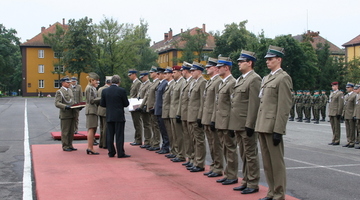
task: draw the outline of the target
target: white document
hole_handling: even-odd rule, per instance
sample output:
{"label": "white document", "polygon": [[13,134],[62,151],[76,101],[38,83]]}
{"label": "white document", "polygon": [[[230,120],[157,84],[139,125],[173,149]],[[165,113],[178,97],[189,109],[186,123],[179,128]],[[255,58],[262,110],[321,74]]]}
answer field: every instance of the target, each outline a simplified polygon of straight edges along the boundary
{"label": "white document", "polygon": [[139,108],[143,100],[144,99],[131,98],[129,99],[127,100],[129,100],[129,104],[128,108],[130,112],[136,110],[134,109]]}

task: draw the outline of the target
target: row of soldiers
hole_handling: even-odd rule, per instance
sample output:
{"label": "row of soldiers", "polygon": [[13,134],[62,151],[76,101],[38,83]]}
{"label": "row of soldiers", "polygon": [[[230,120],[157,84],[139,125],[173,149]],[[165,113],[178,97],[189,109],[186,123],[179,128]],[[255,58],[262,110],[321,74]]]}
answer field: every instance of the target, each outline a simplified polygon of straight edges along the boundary
{"label": "row of soldiers", "polygon": [[[270,46],[265,57],[267,66],[272,72],[262,79],[253,69],[256,59],[254,52],[242,51],[237,61],[238,67],[242,74],[237,80],[231,75],[232,62],[229,57],[209,58],[206,67],[197,62],[190,63],[184,62],[182,66],[169,67],[165,69],[152,67],[150,71],[141,71],[138,79],[136,69],[128,70],[128,76],[133,81],[130,92],[130,98],[142,99],[141,105],[131,112],[135,130],[135,141],[129,144],[151,151],[155,151],[159,154],[163,154],[173,162],[181,162],[191,172],[200,172],[205,170],[205,160],[206,152],[205,135],[208,142],[212,161],[209,171],[203,174],[208,177],[224,177],[215,181],[225,186],[238,183],[238,147],[243,164],[242,168],[243,176],[240,186],[233,188],[243,194],[250,194],[259,191],[258,185],[260,176],[257,141],[259,140],[262,151],[265,174],[269,188],[267,196],[261,200],[285,199],[286,185],[286,176],[284,160],[284,146],[282,138],[285,133],[287,121],[291,107],[291,98],[292,82],[291,78],[281,67],[281,63],[285,54],[282,47]],[[203,75],[205,69],[210,79],[206,80]],[[160,146],[160,136],[163,142]],[[153,81],[149,81],[149,75]]]}
{"label": "row of soldiers", "polygon": [[[314,94],[312,96],[310,91],[308,90],[296,90],[296,96],[294,90],[292,93],[293,104],[290,112],[290,116],[289,121],[292,121],[297,120],[297,122],[303,122],[304,119],[306,123],[310,123],[311,119],[311,113],[312,113],[314,124],[319,124],[319,120],[320,121],[325,121],[326,113],[326,108],[328,101],[328,97],[325,90],[321,90],[321,94],[320,95],[320,90],[314,90]],[[296,119],[295,116],[295,109],[296,107],[296,112],[298,117]],[[320,112],[321,114],[322,119],[320,120]]]}

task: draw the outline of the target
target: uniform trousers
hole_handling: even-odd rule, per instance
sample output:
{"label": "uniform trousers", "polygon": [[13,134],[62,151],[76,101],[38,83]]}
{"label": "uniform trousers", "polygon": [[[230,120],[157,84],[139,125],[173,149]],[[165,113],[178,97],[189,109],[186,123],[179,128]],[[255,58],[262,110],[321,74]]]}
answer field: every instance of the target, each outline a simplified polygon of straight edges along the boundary
{"label": "uniform trousers", "polygon": [[151,118],[151,114],[147,112],[141,112],[141,117],[143,122],[144,138],[144,145],[150,145],[150,141],[152,134]]}
{"label": "uniform trousers", "polygon": [[107,127],[106,116],[99,116],[100,122],[100,135],[99,146],[102,147],[107,147],[106,132]]}
{"label": "uniform trousers", "polygon": [[191,134],[189,132],[188,122],[184,120],[182,122],[183,131],[184,141],[185,155],[190,163],[193,163],[194,157],[194,147],[193,138]]}
{"label": "uniform trousers", "polygon": [[286,185],[286,171],[284,159],[284,145],[283,141],[278,145],[274,147],[273,140],[273,134],[269,133],[259,133],[259,138],[260,144],[263,163],[264,171],[268,186],[268,190],[267,197],[272,198],[277,200],[281,200],[285,199]]}
{"label": "uniform trousers", "polygon": [[355,136],[356,134],[355,138],[355,142],[358,143],[359,143],[360,139],[359,137],[360,129],[360,119],[357,119],[356,122],[356,129],[355,127],[356,131]]}
{"label": "uniform trousers", "polygon": [[79,117],[79,115],[80,109],[73,109],[74,111],[73,110],[74,116],[74,123],[75,121],[74,126],[74,133],[77,133],[78,131]]}
{"label": "uniform trousers", "polygon": [[152,147],[160,147],[160,133],[159,124],[157,118],[157,116],[153,114],[150,114],[151,118],[151,122],[152,134],[150,141],[151,148]]}
{"label": "uniform trousers", "polygon": [[[114,156],[117,152],[117,156],[120,157],[124,156],[125,155],[124,146],[124,136],[125,122],[107,122],[107,141],[108,155],[110,156]],[[114,135],[116,138],[116,149],[115,151],[114,142]]]}
{"label": "uniform trousers", "polygon": [[72,144],[74,136],[74,122],[75,124],[74,118],[68,118],[64,119],[61,119],[60,122],[61,130],[61,134],[62,148],[65,149],[73,148],[73,144]]}
{"label": "uniform trousers", "polygon": [[346,135],[348,144],[350,145],[354,145],[355,143],[355,121],[354,123],[353,119],[345,119]]}
{"label": "uniform trousers", "polygon": [[173,148],[175,152],[174,156],[175,155],[180,159],[185,159],[184,155],[185,155],[184,151],[183,142],[183,136],[182,125],[181,123],[177,123],[175,118],[170,118],[172,133],[172,141],[169,142],[172,144],[172,148]]}
{"label": "uniform trousers", "polygon": [[295,117],[295,106],[294,104],[291,108],[290,113],[290,117],[293,118]]}
{"label": "uniform trousers", "polygon": [[224,170],[224,178],[231,179],[237,179],[238,177],[238,160],[237,147],[235,135],[234,133],[228,130],[224,130],[218,129],[217,132],[219,136],[220,142],[223,147],[223,152],[226,165],[225,169]]}
{"label": "uniform trousers", "polygon": [[194,166],[196,166],[200,168],[204,168],[205,164],[206,151],[205,140],[205,135],[203,129],[199,127],[197,122],[189,122],[189,131],[194,137],[194,163],[193,161]]}
{"label": "uniform trousers", "polygon": [[320,110],[321,110],[321,113],[322,119],[325,119],[326,115],[326,105],[324,106],[322,106]]}
{"label": "uniform trousers", "polygon": [[134,142],[137,143],[142,144],[143,127],[143,124],[141,116],[141,112],[135,111],[131,111],[133,112],[130,112],[132,117],[133,123],[135,129]]}
{"label": "uniform trousers", "polygon": [[258,189],[258,185],[260,178],[260,173],[259,160],[257,143],[258,137],[258,133],[255,132],[251,137],[247,137],[246,131],[242,130],[244,131],[236,131],[236,136],[239,148],[240,154],[240,158],[242,159],[243,165],[242,169],[243,175],[242,185],[247,187],[250,188]]}
{"label": "uniform trousers", "polygon": [[167,131],[165,125],[163,118],[162,119],[161,115],[156,115],[158,121],[160,132],[162,138],[162,142],[161,149],[163,149],[167,151],[169,150],[169,140]]}
{"label": "uniform trousers", "polygon": [[320,117],[320,108],[314,107],[313,113],[314,117],[314,119],[318,121]]}
{"label": "uniform trousers", "polygon": [[311,106],[305,106],[304,109],[305,118],[308,119],[312,118],[311,117]]}
{"label": "uniform trousers", "polygon": [[170,118],[163,118],[164,123],[168,137],[169,145],[170,154],[176,155],[175,154],[175,150],[173,150],[173,146],[171,145],[173,145],[172,140],[173,140],[172,135],[171,123]]}
{"label": "uniform trousers", "polygon": [[340,141],[340,119],[339,119],[335,116],[330,116],[330,122],[333,134],[332,143],[339,143]]}
{"label": "uniform trousers", "polygon": [[207,140],[209,147],[211,157],[212,161],[210,165],[210,171],[214,172],[212,173],[222,174],[223,168],[223,164],[224,160],[223,155],[223,147],[220,143],[220,140],[218,134],[216,130],[214,131],[211,130],[210,125],[204,125],[204,131],[206,135]]}
{"label": "uniform trousers", "polygon": [[303,114],[302,105],[296,105],[296,110],[298,118],[301,119],[303,118]]}

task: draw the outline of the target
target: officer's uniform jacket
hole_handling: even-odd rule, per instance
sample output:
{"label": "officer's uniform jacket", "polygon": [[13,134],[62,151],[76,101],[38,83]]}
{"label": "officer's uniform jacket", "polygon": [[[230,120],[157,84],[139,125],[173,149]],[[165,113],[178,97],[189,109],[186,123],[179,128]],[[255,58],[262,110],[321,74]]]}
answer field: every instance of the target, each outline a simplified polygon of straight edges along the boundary
{"label": "officer's uniform jacket", "polygon": [[155,92],[156,88],[159,84],[160,79],[156,79],[152,82],[151,82],[145,94],[145,96],[142,103],[140,107],[143,108],[145,106],[146,106],[146,110],[148,113],[150,109],[154,108],[155,102]]}
{"label": "officer's uniform jacket", "polygon": [[187,121],[190,122],[195,122],[202,117],[203,105],[204,101],[203,100],[203,95],[206,83],[206,81],[201,75],[197,80],[193,79],[195,80],[190,84],[188,93],[189,99],[188,106]]}
{"label": "officer's uniform jacket", "polygon": [[343,113],[344,119],[352,119],[354,116],[354,112],[356,104],[356,93],[354,92],[353,91],[350,95],[349,93],[344,96],[344,102]]}
{"label": "officer's uniform jacket", "polygon": [[180,102],[180,98],[182,86],[184,84],[185,80],[183,77],[181,77],[176,81],[174,82],[173,87],[170,92],[171,100],[170,99],[171,104],[169,113],[169,117],[171,118],[175,118],[177,113],[177,110],[179,106]]}
{"label": "officer's uniform jacket", "polygon": [[71,105],[70,106],[74,104],[74,99],[72,91],[70,88],[66,89],[63,87],[60,88],[60,89],[56,91],[55,98],[55,106],[60,109],[59,116],[60,119],[74,118],[75,117],[74,113],[75,114],[73,109],[65,110],[65,108],[67,105]]}
{"label": "officer's uniform jacket", "polygon": [[151,85],[150,80],[148,80],[144,82],[140,85],[137,97],[139,99],[144,99],[144,98],[146,94],[148,89],[149,89],[150,85]]}
{"label": "officer's uniform jacket", "polygon": [[240,76],[237,80],[235,84],[233,92],[231,96],[231,109],[230,114],[229,125],[228,130],[245,130],[245,126],[254,130],[256,121],[258,108],[260,103],[259,93],[261,85],[261,78],[258,74],[252,71],[244,77]]}
{"label": "officer's uniform jacket", "polygon": [[360,96],[358,93],[356,96],[356,104],[355,102],[356,105],[354,111],[354,116],[357,118],[355,119],[360,119]]}
{"label": "officer's uniform jacket", "polygon": [[292,103],[291,92],[293,86],[291,77],[281,68],[273,75],[270,74],[264,77],[261,86],[259,97],[261,98],[257,118],[255,129],[256,132],[269,133],[273,133],[286,134],[286,126],[288,118]]}
{"label": "officer's uniform jacket", "polygon": [[74,98],[74,104],[77,104],[83,101],[83,95],[81,86],[77,84],[78,85],[72,86],[74,85],[70,85],[70,87],[72,91]]}
{"label": "officer's uniform jacket", "polygon": [[[97,114],[99,116],[105,117],[106,115],[106,108],[99,105],[98,107]],[[109,85],[105,84],[104,86],[100,87],[98,91],[97,92],[98,95],[97,96],[101,98],[102,90],[109,87]]]}
{"label": "officer's uniform jacket", "polygon": [[216,95],[214,109],[214,114],[211,121],[216,123],[215,124],[215,128],[218,129],[224,130],[228,129],[228,124],[230,115],[231,105],[231,100],[230,98],[233,91],[236,80],[232,75],[229,75],[226,80],[221,82],[218,89],[216,91]]}
{"label": "officer's uniform jacket", "polygon": [[100,103],[100,98],[102,97],[98,97],[96,88],[89,84],[88,84],[86,88],[85,89],[86,105],[85,110],[85,114],[93,114],[97,115],[98,104]]}
{"label": "officer's uniform jacket", "polygon": [[185,81],[183,86],[181,90],[180,99],[180,103],[177,111],[177,115],[181,116],[181,120],[187,120],[188,110],[189,95],[188,94],[190,86],[190,85],[194,79],[191,77],[186,81]]}
{"label": "officer's uniform jacket", "polygon": [[202,115],[201,120],[202,118],[202,124],[206,125],[210,125],[212,116],[213,115],[215,99],[216,95],[216,90],[218,90],[219,86],[222,81],[219,75],[215,75],[215,76],[208,80],[206,84],[203,96],[204,100],[204,103]]}
{"label": "officer's uniform jacket", "polygon": [[337,91],[333,91],[330,95],[329,100],[329,107],[328,105],[329,112],[329,116],[333,116],[342,115],[344,103],[343,94],[344,93],[338,90]]}
{"label": "officer's uniform jacket", "polygon": [[162,96],[162,104],[163,102],[162,109],[162,118],[167,119],[165,118],[170,118],[169,116],[170,110],[170,106],[174,106],[172,105],[171,104],[171,97],[170,95],[174,84],[174,80],[172,80],[168,82],[166,87],[165,88],[164,92]]}
{"label": "officer's uniform jacket", "polygon": [[137,78],[136,78],[133,82],[130,89],[130,98],[137,98],[138,96],[139,89],[141,85],[142,82]]}

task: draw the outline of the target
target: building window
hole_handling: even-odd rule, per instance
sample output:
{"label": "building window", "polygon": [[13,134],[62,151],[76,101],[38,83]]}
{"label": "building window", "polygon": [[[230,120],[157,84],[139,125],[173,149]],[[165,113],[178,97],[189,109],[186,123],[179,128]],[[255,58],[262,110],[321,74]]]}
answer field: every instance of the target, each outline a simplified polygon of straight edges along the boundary
{"label": "building window", "polygon": [[60,52],[54,52],[54,58],[62,58],[62,53]]}
{"label": "building window", "polygon": [[44,88],[44,80],[39,80],[38,88],[39,87],[40,88]]}
{"label": "building window", "polygon": [[60,88],[60,81],[58,80],[54,80],[54,88]]}
{"label": "building window", "polygon": [[44,65],[38,65],[38,73],[44,73]]}
{"label": "building window", "polygon": [[54,71],[59,72],[64,72],[64,68],[63,65],[57,65],[59,66],[54,66]]}
{"label": "building window", "polygon": [[38,58],[44,58],[44,50],[38,50]]}

